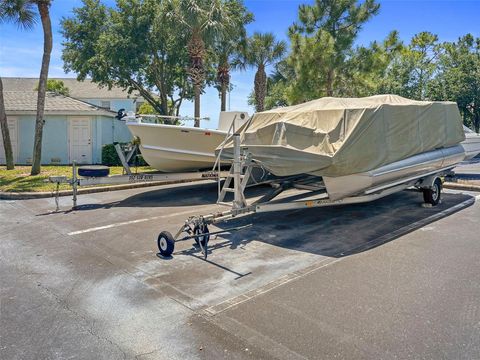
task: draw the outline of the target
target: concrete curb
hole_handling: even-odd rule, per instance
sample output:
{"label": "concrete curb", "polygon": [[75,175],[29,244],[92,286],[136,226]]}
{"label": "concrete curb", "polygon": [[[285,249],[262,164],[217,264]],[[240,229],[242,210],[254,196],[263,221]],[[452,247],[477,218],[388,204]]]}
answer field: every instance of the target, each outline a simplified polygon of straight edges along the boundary
{"label": "concrete curb", "polygon": [[460,183],[446,182],[443,184],[444,188],[457,190],[472,191],[480,192],[480,185],[469,184],[465,183]]}
{"label": "concrete curb", "polygon": [[[99,187],[79,188],[76,194],[86,194],[132,189],[164,185],[184,183],[205,180],[203,179],[196,179],[194,180],[179,180],[161,181],[130,184],[125,184]],[[55,191],[53,190],[49,192],[0,192],[0,200],[21,200],[45,198],[55,197]],[[73,190],[59,190],[59,196],[69,196],[73,195]]]}

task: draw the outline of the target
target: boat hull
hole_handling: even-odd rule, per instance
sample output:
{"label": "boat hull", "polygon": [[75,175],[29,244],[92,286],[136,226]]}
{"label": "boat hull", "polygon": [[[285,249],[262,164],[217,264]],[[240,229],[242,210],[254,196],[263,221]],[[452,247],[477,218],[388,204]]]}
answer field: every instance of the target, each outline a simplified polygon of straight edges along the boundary
{"label": "boat hull", "polygon": [[167,172],[175,172],[192,171],[212,168],[215,162],[215,149],[225,138],[226,132],[222,131],[172,125],[131,122],[126,124],[130,131],[134,136],[140,139],[140,150],[145,161],[152,167],[160,171]]}
{"label": "boat hull", "polygon": [[455,146],[431,151],[415,155],[407,158],[378,168],[371,171],[336,177],[330,177],[322,176],[330,199],[335,200],[358,194],[388,184],[395,184],[405,182],[410,179],[438,171],[450,169],[465,159],[465,152],[463,146],[459,144]]}

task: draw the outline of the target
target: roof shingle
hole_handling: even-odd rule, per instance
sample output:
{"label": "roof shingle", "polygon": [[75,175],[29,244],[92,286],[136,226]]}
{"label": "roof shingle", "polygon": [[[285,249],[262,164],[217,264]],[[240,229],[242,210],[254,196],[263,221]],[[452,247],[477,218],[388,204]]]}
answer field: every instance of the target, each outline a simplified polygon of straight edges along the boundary
{"label": "roof shingle", "polygon": [[[74,78],[49,78],[49,79],[62,81],[69,90],[69,96],[80,99],[119,99],[136,98],[140,97],[138,93],[134,92],[131,94],[119,87],[114,87],[110,90],[106,87],[100,87],[87,78],[83,81],[79,81]],[[38,78],[3,77],[2,78],[3,86],[5,91],[33,91],[38,85]]]}
{"label": "roof shingle", "polygon": [[[82,101],[69,97],[48,92],[46,95],[45,108],[45,115],[96,115],[115,116],[115,112],[100,108]],[[37,92],[33,91],[3,91],[4,95],[5,107],[7,114],[35,114],[37,107]]]}

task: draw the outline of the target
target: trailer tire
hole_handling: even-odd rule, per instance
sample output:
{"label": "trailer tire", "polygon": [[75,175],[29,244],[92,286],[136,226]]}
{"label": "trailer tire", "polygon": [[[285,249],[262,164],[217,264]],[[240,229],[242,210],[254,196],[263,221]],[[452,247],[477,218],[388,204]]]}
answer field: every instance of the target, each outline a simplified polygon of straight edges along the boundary
{"label": "trailer tire", "polygon": [[194,239],[196,243],[200,246],[200,243],[203,248],[207,245],[210,238],[208,226],[204,224],[203,225],[195,226],[193,231],[194,235],[201,234],[206,234],[208,235],[200,236],[196,236]]}
{"label": "trailer tire", "polygon": [[101,165],[93,165],[89,166],[82,166],[78,168],[78,174],[79,176],[88,177],[105,177],[109,175],[109,167]]}
{"label": "trailer tire", "polygon": [[438,205],[441,199],[442,183],[441,179],[440,178],[436,178],[432,186],[432,188],[424,189],[423,190],[423,198],[425,203],[430,204],[434,206]]}
{"label": "trailer tire", "polygon": [[167,231],[162,231],[159,235],[157,239],[157,244],[159,251],[160,254],[165,257],[168,257],[173,253],[175,245],[175,241],[171,233]]}

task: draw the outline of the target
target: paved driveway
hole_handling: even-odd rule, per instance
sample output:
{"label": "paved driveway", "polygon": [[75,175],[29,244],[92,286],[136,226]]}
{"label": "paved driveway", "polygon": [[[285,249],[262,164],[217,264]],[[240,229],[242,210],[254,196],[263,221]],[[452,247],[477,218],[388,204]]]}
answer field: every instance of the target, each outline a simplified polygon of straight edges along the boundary
{"label": "paved driveway", "polygon": [[[215,211],[216,184],[198,183],[80,196],[80,210],[51,214],[54,200],[0,201],[1,341],[1,359],[87,359],[304,358],[473,358],[480,353],[480,311],[477,303],[480,293],[480,225],[480,207],[472,194],[448,193],[439,207],[421,208],[421,197],[417,192],[405,191],[369,204],[254,215],[221,226],[231,226],[254,223],[250,229],[211,239],[209,262],[199,259],[199,251],[189,242],[179,243],[171,260],[157,258],[155,239],[160,230],[176,231],[187,216]],[[64,197],[60,203],[66,211],[70,205]],[[249,195],[254,196],[263,189],[254,189]]]}

